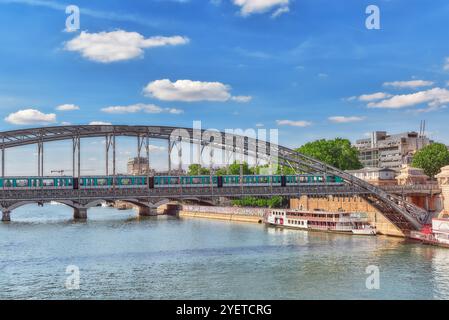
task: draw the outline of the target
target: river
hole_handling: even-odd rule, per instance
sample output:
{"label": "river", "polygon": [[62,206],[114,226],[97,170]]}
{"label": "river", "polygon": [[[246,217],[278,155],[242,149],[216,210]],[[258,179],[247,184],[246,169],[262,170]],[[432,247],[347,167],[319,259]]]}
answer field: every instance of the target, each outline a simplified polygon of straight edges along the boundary
{"label": "river", "polygon": [[[449,299],[449,249],[427,246],[395,238],[355,236],[268,228],[263,225],[199,219],[179,219],[172,217],[138,218],[133,210],[121,211],[109,208],[92,208],[87,222],[72,222],[70,209],[61,205],[47,205],[42,208],[30,205],[11,212],[12,222],[0,224],[0,299]],[[67,289],[65,285],[68,276],[66,269],[70,264],[79,269],[79,289]],[[366,282],[368,265],[379,269],[379,289],[367,289]]]}

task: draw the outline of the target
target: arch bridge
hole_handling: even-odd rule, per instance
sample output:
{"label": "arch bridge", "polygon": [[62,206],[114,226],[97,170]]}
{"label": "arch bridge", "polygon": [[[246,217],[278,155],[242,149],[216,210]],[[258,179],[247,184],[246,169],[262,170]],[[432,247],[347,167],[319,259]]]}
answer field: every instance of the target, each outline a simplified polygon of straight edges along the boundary
{"label": "arch bridge", "polygon": [[[212,200],[221,197],[235,198],[245,196],[268,197],[274,195],[281,195],[287,197],[297,197],[301,195],[358,195],[366,200],[379,210],[383,215],[406,234],[411,230],[420,229],[423,224],[428,222],[429,213],[397,195],[385,191],[346,172],[278,144],[255,138],[232,133],[188,128],[164,126],[91,125],[62,126],[35,128],[0,132],[1,168],[1,176],[5,180],[5,154],[7,150],[16,147],[36,144],[38,159],[38,177],[44,177],[44,143],[55,141],[72,140],[72,167],[74,179],[81,177],[81,143],[83,138],[101,137],[105,138],[105,176],[117,177],[116,162],[116,138],[122,136],[135,137],[138,158],[145,150],[147,163],[138,165],[146,166],[149,173],[150,163],[150,139],[162,139],[167,141],[167,159],[170,176],[172,168],[171,156],[175,148],[182,159],[182,144],[187,143],[198,146],[202,153],[208,146],[212,157],[214,150],[218,149],[229,154],[240,154],[270,163],[275,160],[279,165],[290,167],[298,173],[306,173],[340,177],[344,183],[336,185],[325,182],[312,185],[266,186],[235,186],[224,188],[218,188],[213,185],[187,188],[135,188],[77,189],[47,190],[43,188],[30,190],[6,190],[0,187],[0,208],[3,212],[3,219],[8,220],[10,211],[26,203],[40,203],[55,201],[66,204],[74,208],[76,217],[81,218],[85,217],[87,209],[101,201],[114,201],[121,200],[131,202],[142,208],[142,213],[154,213],[154,208],[158,205],[173,200],[185,200],[189,199]],[[110,169],[110,153],[112,153],[112,173]],[[183,164],[179,160],[179,168]]]}

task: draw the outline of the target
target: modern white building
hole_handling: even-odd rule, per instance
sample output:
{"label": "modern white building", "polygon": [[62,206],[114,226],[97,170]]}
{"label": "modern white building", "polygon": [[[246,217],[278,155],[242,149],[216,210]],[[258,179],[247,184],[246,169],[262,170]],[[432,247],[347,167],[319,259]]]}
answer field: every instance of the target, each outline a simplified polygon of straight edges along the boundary
{"label": "modern white building", "polygon": [[357,170],[347,170],[347,172],[353,175],[358,178],[366,181],[372,184],[377,185],[393,185],[397,184],[396,176],[398,172],[392,169],[386,168],[364,168]]}
{"label": "modern white building", "polygon": [[389,168],[398,170],[405,164],[410,164],[415,152],[432,143],[432,141],[424,135],[414,132],[407,132],[398,134],[390,135],[385,131],[377,131],[372,133],[369,138],[361,139],[357,140],[355,146],[359,152],[359,159],[364,166],[367,167]]}

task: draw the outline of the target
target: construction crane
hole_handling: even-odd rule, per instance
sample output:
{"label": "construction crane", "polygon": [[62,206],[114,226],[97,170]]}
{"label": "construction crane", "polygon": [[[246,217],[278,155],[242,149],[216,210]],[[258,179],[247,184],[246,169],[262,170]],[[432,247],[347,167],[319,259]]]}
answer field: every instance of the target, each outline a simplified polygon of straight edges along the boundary
{"label": "construction crane", "polygon": [[[58,170],[51,170],[50,173],[53,174],[55,173],[60,175],[63,176],[64,176],[65,171],[66,172],[70,172],[73,170],[71,169],[62,169]],[[85,172],[93,172],[96,170],[92,169],[85,169],[81,171]]]}

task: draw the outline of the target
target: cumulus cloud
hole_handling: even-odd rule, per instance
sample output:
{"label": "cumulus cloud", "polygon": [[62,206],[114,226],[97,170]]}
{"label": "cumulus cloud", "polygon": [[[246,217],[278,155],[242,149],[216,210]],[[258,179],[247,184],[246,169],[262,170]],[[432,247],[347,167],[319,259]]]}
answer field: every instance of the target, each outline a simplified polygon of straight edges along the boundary
{"label": "cumulus cloud", "polygon": [[365,117],[353,116],[333,116],[328,118],[331,122],[338,123],[348,123],[361,121],[365,119]]}
{"label": "cumulus cloud", "polygon": [[120,30],[109,32],[89,33],[85,31],[82,32],[76,37],[65,44],[65,50],[78,52],[86,59],[97,62],[106,63],[128,60],[139,57],[143,55],[143,49],[165,46],[183,45],[189,42],[188,38],[181,36],[174,36],[170,37],[158,36],[147,38],[136,32],[129,32]]}
{"label": "cumulus cloud", "polygon": [[79,107],[79,106],[72,104],[62,104],[64,105],[60,105],[56,107],[56,110],[61,111],[72,111],[81,109]]}
{"label": "cumulus cloud", "polygon": [[111,125],[113,124],[109,122],[97,121],[93,121],[88,124],[90,125]]}
{"label": "cumulus cloud", "polygon": [[368,94],[359,95],[358,100],[363,101],[372,101],[384,99],[392,96],[390,94],[382,92],[376,92],[378,93]]}
{"label": "cumulus cloud", "polygon": [[283,120],[276,120],[276,123],[281,126],[287,126],[302,127],[306,127],[311,125],[312,123],[307,121],[299,120],[301,121]]}
{"label": "cumulus cloud", "polygon": [[56,122],[56,115],[53,113],[46,114],[38,110],[29,108],[31,109],[18,110],[20,111],[9,114],[4,120],[9,123],[18,125],[39,124],[47,124]]}
{"label": "cumulus cloud", "polygon": [[156,114],[161,113],[180,114],[184,111],[179,109],[173,108],[163,108],[153,104],[144,104],[140,103],[126,106],[109,106],[100,110],[107,113],[118,114],[133,113],[142,112]]}
{"label": "cumulus cloud", "polygon": [[224,102],[230,100],[234,100],[240,102],[247,102],[251,100],[251,97],[247,96],[239,96],[233,97],[230,92],[231,87],[225,84],[218,82],[207,82],[187,80],[177,80],[175,83],[167,79],[151,81],[143,90],[143,92],[146,96],[150,96],[165,101],[182,101],[186,102],[205,101],[215,101]]}
{"label": "cumulus cloud", "polygon": [[375,108],[379,108],[396,109],[414,106],[424,103],[428,103],[428,106],[433,107],[440,106],[446,103],[449,103],[449,90],[440,88],[435,88],[410,94],[396,95],[388,99],[383,100],[376,102],[372,102],[368,104],[368,107]]}
{"label": "cumulus cloud", "polygon": [[399,88],[415,88],[422,87],[431,86],[435,83],[433,81],[417,80],[412,80],[410,81],[402,81],[386,82],[382,85],[387,86],[389,86]]}
{"label": "cumulus cloud", "polygon": [[276,9],[272,16],[276,17],[281,14],[289,11],[289,0],[233,0],[234,4],[240,7],[240,14],[243,16],[247,16],[256,13],[263,13],[271,10]]}

